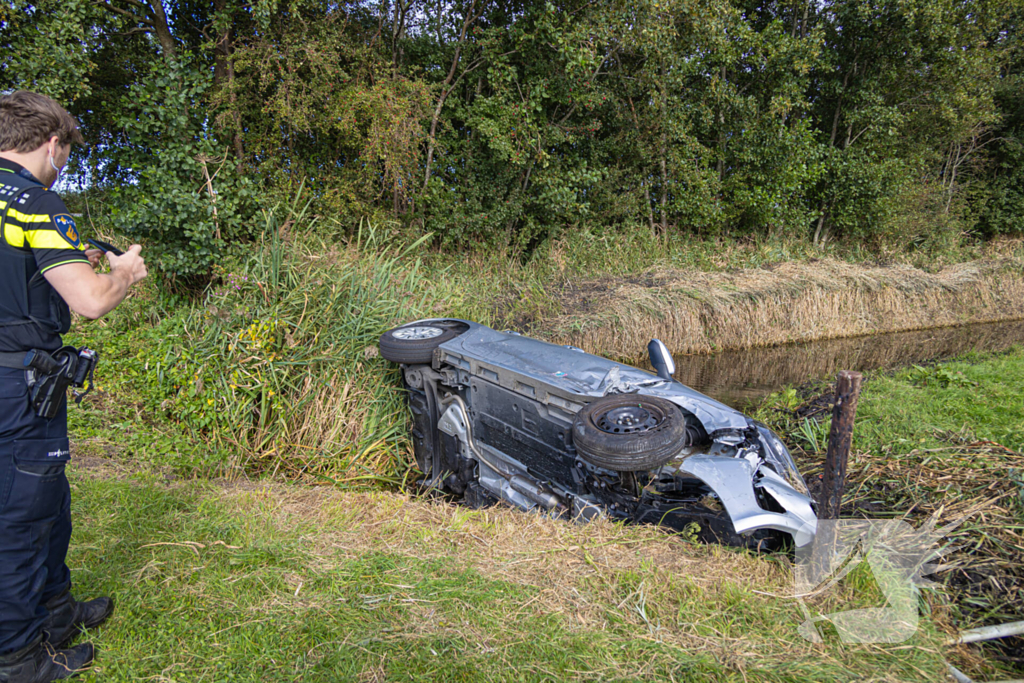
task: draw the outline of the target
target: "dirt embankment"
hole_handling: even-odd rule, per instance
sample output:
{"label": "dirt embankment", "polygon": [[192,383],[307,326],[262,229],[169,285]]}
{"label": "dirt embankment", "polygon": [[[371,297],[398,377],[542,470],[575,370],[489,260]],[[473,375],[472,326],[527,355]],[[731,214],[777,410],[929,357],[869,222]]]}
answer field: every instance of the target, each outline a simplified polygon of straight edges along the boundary
{"label": "dirt embankment", "polygon": [[1024,259],[1007,257],[980,260],[949,266],[933,274],[907,265],[875,266],[828,260],[783,263],[775,266],[721,273],[661,269],[641,278],[609,278],[572,282],[556,294],[562,315],[526,323],[531,334],[559,343],[572,344],[594,353],[622,358],[637,358],[646,353],[646,344],[653,336],[662,339],[674,353],[702,353],[807,341],[977,323],[1024,319]]}

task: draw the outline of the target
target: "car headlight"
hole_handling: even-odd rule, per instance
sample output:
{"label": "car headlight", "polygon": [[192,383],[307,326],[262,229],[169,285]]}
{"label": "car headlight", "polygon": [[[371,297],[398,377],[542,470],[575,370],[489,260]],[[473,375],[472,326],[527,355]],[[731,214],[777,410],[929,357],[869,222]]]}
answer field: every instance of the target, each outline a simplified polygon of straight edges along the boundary
{"label": "car headlight", "polygon": [[760,439],[765,460],[781,475],[785,477],[801,492],[807,493],[806,484],[796,465],[794,460],[788,449],[778,436],[764,425],[757,424]]}

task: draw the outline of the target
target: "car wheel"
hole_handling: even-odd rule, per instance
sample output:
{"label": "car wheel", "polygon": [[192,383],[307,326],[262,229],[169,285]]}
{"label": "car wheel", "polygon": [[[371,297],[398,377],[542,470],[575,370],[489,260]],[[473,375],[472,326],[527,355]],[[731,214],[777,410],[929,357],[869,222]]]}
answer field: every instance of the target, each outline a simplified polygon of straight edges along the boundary
{"label": "car wheel", "polygon": [[439,345],[460,335],[468,329],[465,324],[453,321],[441,320],[408,324],[387,331],[378,339],[381,356],[389,361],[406,364],[425,364],[431,362],[433,352]]}
{"label": "car wheel", "polygon": [[616,472],[633,472],[650,470],[667,462],[689,443],[684,415],[681,409],[673,403],[663,398],[633,394],[616,394],[595,400],[578,412],[573,422],[573,439],[580,458],[593,465]]}

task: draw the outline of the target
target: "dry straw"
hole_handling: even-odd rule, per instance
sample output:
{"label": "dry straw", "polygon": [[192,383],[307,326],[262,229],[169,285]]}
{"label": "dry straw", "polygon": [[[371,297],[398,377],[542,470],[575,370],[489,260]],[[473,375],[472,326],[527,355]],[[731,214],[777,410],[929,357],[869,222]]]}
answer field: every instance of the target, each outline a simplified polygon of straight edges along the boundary
{"label": "dry straw", "polygon": [[[830,260],[784,263],[770,269],[747,269],[732,273],[707,273],[696,271],[658,270],[641,282],[634,279],[584,281],[562,291],[563,309],[574,312],[537,323],[531,332],[553,341],[579,346],[590,352],[627,359],[641,356],[650,337],[661,338],[674,353],[689,354],[855,336],[1024,318],[1024,259],[1004,257],[951,265],[933,274],[907,265],[881,267]],[[587,311],[585,320],[578,315],[580,310]]]}

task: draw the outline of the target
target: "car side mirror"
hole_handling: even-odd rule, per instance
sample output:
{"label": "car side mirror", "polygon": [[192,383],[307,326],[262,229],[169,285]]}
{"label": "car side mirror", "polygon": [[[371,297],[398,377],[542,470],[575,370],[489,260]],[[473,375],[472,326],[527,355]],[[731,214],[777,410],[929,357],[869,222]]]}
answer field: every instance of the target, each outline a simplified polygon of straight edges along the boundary
{"label": "car side mirror", "polygon": [[660,378],[667,380],[672,380],[676,369],[674,361],[671,354],[665,344],[658,339],[652,339],[647,346],[651,364]]}

